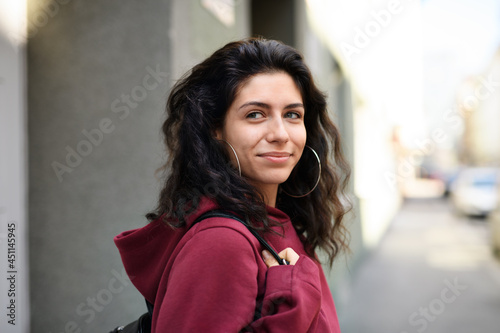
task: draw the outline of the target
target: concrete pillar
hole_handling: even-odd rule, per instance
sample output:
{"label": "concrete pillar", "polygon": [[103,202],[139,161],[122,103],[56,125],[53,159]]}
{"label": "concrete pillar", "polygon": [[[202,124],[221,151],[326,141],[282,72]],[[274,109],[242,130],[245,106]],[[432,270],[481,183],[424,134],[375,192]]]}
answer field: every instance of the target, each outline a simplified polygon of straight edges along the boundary
{"label": "concrete pillar", "polygon": [[160,166],[163,148],[159,134],[159,125],[163,119],[165,97],[172,77],[170,68],[171,52],[169,33],[171,19],[170,0],[116,1],[51,0],[53,1],[30,1],[28,21],[29,28],[28,57],[29,191],[30,260],[32,327],[35,332],[103,332],[121,323],[128,323],[145,310],[144,302],[131,283],[122,278],[123,266],[112,239],[118,232],[146,225],[144,214],[155,206],[159,187],[153,171]]}

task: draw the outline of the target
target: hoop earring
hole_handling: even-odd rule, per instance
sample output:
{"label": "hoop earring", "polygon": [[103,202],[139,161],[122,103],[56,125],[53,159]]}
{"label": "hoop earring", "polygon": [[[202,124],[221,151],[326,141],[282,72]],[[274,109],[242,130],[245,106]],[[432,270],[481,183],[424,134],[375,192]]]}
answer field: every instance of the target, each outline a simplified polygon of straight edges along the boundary
{"label": "hoop earring", "polygon": [[304,194],[300,195],[293,195],[288,193],[282,188],[281,190],[287,195],[294,198],[299,198],[304,197],[308,195],[314,191],[318,185],[321,177],[321,163],[320,159],[318,155],[314,149],[307,145],[305,146],[310,149],[312,151],[316,158],[318,163],[319,169],[318,177],[314,186],[311,190]]}
{"label": "hoop earring", "polygon": [[235,150],[231,144],[227,141],[222,139],[217,140],[220,141],[221,141],[227,144],[231,149],[236,159],[238,167],[239,175],[241,178],[241,168],[239,159],[237,154]]}

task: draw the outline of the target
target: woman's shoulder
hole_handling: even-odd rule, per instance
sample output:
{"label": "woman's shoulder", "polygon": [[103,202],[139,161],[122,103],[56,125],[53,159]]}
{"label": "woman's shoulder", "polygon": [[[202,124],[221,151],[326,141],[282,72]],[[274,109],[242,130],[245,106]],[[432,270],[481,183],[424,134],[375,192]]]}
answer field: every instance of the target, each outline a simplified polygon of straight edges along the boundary
{"label": "woman's shoulder", "polygon": [[252,234],[245,225],[235,219],[228,217],[208,217],[193,225],[186,233],[184,237],[186,243],[193,239],[202,243],[206,242],[211,243],[214,247],[231,245],[233,244],[240,247],[248,247],[257,248],[258,244],[258,240]]}
{"label": "woman's shoulder", "polygon": [[[171,270],[182,271],[195,271],[200,270],[205,272],[214,270],[223,271],[227,269],[234,270],[240,270],[257,273],[263,264],[260,251],[260,245],[258,241],[242,223],[228,218],[209,218],[195,224],[185,234],[177,245],[176,250],[171,258],[172,262]],[[235,261],[238,261],[238,265],[233,265]],[[262,261],[261,265],[258,264]]]}

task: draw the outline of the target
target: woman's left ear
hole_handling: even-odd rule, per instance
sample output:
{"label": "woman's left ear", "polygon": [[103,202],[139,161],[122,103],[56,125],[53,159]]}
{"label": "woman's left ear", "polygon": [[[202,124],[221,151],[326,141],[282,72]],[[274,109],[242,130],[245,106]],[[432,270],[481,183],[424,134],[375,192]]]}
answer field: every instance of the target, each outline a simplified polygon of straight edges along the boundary
{"label": "woman's left ear", "polygon": [[214,135],[215,139],[219,140],[223,139],[222,138],[221,130],[220,129],[216,129],[213,133],[213,137]]}

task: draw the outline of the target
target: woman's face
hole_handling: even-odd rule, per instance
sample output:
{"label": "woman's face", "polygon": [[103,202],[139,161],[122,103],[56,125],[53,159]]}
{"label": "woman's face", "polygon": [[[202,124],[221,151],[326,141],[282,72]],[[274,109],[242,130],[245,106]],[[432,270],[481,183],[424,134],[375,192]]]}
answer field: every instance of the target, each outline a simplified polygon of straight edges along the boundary
{"label": "woman's face", "polygon": [[[222,129],[217,131],[217,138],[225,140],[231,144],[237,153],[240,162],[242,174],[255,186],[264,192],[277,191],[278,185],[286,181],[294,167],[301,157],[306,141],[306,131],[304,123],[304,108],[301,94],[292,77],[283,72],[268,74],[257,74],[244,83],[227,111]],[[233,154],[229,149],[229,154],[236,163]]]}

